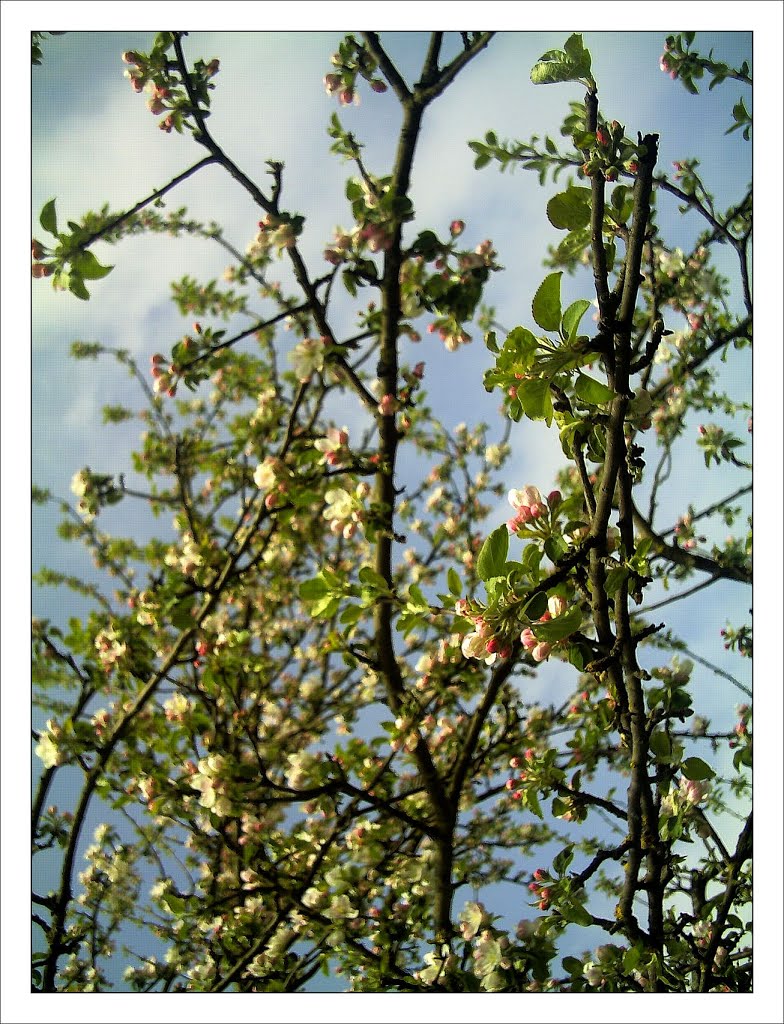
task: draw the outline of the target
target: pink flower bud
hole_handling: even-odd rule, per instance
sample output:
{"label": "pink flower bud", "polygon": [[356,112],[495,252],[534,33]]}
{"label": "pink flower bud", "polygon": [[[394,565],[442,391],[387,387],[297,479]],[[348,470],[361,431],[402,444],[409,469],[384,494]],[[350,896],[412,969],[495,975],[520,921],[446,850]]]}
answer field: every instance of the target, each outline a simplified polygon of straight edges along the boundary
{"label": "pink flower bud", "polygon": [[37,263],[33,263],[31,267],[31,273],[33,278],[40,279],[50,276],[53,272],[53,268],[51,264]]}
{"label": "pink flower bud", "polygon": [[457,237],[464,231],[465,227],[465,223],[461,220],[453,220],[450,225],[450,232],[453,237]]}
{"label": "pink flower bud", "polygon": [[520,639],[525,649],[530,650],[536,646],[537,646],[538,642],[530,627],[527,627],[521,632]]}
{"label": "pink flower bud", "polygon": [[377,93],[381,94],[387,92],[387,86],[385,82],[379,79],[373,79],[370,84],[372,90]]}
{"label": "pink flower bud", "polygon": [[378,405],[378,412],[383,416],[390,416],[394,414],[398,407],[397,401],[393,395],[388,393],[384,395]]}
{"label": "pink flower bud", "polygon": [[596,139],[600,146],[606,146],[609,144],[610,140],[609,136],[604,128],[601,127],[596,130]]}
{"label": "pink flower bud", "polygon": [[537,662],[545,661],[549,656],[551,652],[551,645],[545,641],[536,645],[531,652],[533,659]]}
{"label": "pink flower bud", "polygon": [[556,595],[549,598],[548,601],[548,609],[551,616],[556,617],[562,614],[566,609],[566,602],[564,598]]}
{"label": "pink flower bud", "polygon": [[354,101],[355,95],[352,89],[345,89],[340,92],[339,97],[340,104],[344,106],[349,105]]}
{"label": "pink flower bud", "polygon": [[342,85],[342,78],[339,74],[331,73],[325,76],[323,80],[326,92],[331,95],[339,91]]}
{"label": "pink flower bud", "polygon": [[32,239],[31,244],[31,255],[33,260],[40,260],[44,253],[43,245],[36,239]]}
{"label": "pink flower bud", "polygon": [[552,508],[561,503],[562,497],[560,490],[554,490],[549,493],[547,497],[547,502],[551,509]]}
{"label": "pink flower bud", "polygon": [[205,68],[205,76],[212,77],[218,73],[220,67],[220,63],[217,58],[210,61]]}

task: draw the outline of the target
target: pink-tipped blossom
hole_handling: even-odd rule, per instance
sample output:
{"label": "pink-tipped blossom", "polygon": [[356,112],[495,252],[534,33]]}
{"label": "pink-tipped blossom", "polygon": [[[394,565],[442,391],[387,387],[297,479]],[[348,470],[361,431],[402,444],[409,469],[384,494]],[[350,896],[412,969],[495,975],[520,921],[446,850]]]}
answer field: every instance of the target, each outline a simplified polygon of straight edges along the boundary
{"label": "pink-tipped blossom", "polygon": [[548,658],[552,649],[552,645],[546,642],[540,642],[532,649],[531,654],[535,662],[542,662]]}
{"label": "pink-tipped blossom", "polygon": [[538,645],[539,642],[533,633],[530,627],[527,627],[522,630],[520,637],[521,642],[526,650],[531,650]]}
{"label": "pink-tipped blossom", "polygon": [[397,400],[392,394],[389,393],[384,395],[378,405],[378,411],[381,416],[393,416],[399,407],[399,404]]}
{"label": "pink-tipped blossom", "polygon": [[552,618],[554,618],[562,614],[566,610],[567,604],[563,597],[555,595],[548,599],[548,610]]}
{"label": "pink-tipped blossom", "polygon": [[342,76],[335,73],[331,73],[324,76],[323,83],[327,94],[331,95],[339,91],[342,86]]}
{"label": "pink-tipped blossom", "polygon": [[517,510],[525,506],[530,509],[534,504],[542,505],[544,504],[542,496],[539,490],[534,486],[528,485],[520,489],[513,489],[508,492],[508,500],[510,505]]}

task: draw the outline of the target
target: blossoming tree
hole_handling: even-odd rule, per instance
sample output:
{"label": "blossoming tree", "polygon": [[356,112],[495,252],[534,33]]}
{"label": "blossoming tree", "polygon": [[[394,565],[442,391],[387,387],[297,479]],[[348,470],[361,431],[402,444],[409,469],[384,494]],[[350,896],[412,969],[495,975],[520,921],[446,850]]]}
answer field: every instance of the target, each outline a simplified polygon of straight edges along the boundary
{"label": "blossoming tree", "polygon": [[[686,414],[698,413],[705,468],[751,469],[740,438],[750,411],[718,386],[714,361],[751,344],[751,191],[724,211],[690,159],[667,175],[657,164],[659,139],[602,112],[590,54],[579,34],[541,56],[530,76],[542,88],[560,83],[567,104],[561,138],[502,143],[493,132],[472,143],[477,169],[496,162],[567,180],[546,196],[548,220],[564,234],[516,327],[501,328],[482,296],[501,268],[491,240],[465,245],[466,224],[420,226],[410,196],[412,167],[425,113],[493,41],[490,33],[432,34],[416,81],[407,81],[376,32],[344,38],[323,84],[341,106],[392,90],[402,119],[392,167],[367,167],[359,140],[331,116],[332,150],[353,167],[345,188],[351,223],[325,242],[323,260],[310,267],[300,248],[307,220],[284,206],[284,168],[272,159],[265,182],[251,179],[213,135],[208,116],[220,60],[191,59],[184,32],[161,32],[147,52],[125,52],[126,75],[166,133],[190,134],[202,159],[125,213],[102,209],[62,226],[54,198],[41,211],[31,273],[80,298],[110,271],[92,253],[92,243],[157,232],[205,237],[229,252],[228,288],[184,277],[174,285],[174,300],[193,325],[142,370],[126,350],[75,342],[76,359],[113,358],[136,379],[143,408],[111,407],[108,420],[142,419],[145,431],[133,461],[148,490],[134,490],[110,467],[76,471],[60,534],[85,546],[113,581],[109,588],[44,571],[39,581],[69,584],[93,600],[93,610],[65,630],[39,619],[33,629],[35,701],[48,720],[34,738],[41,771],[32,809],[36,856],[57,856],[54,884],[34,875],[34,986],[44,991],[100,991],[117,984],[136,991],[290,991],[316,986],[319,970],[361,991],[746,991],[750,988],[750,704],[741,704],[735,729],[717,733],[695,702],[697,672],[733,679],[731,667],[678,659],[685,646],[661,620],[663,606],[723,579],[751,583],[750,538],[712,544],[703,534],[712,519],[735,522],[747,482],[706,507],[693,484],[674,527],[658,512],[657,491],[684,445]],[[484,335],[491,365],[476,386],[499,395],[499,421],[449,432],[430,411],[424,381],[439,373],[437,357],[406,363],[403,345],[429,330],[453,354],[469,341],[474,320]],[[165,209],[163,197],[206,167],[221,167],[258,205],[258,224],[243,252],[217,227]],[[513,423],[534,420],[558,432],[566,467],[554,481],[507,479]],[[687,33],[667,38],[661,67],[694,93],[701,78],[750,87],[750,72],[702,56]],[[175,538],[140,542],[101,531],[103,509],[132,500],[173,518]],[[664,238],[657,213],[666,202],[697,213],[704,228],[690,252]],[[567,698],[532,702],[527,687],[542,664],[558,668]],[[738,313],[712,255],[717,244],[734,253],[742,294]],[[743,622],[725,630],[729,653],[751,656],[751,626]],[[481,896],[499,883],[512,892],[510,916],[491,914]],[[338,293],[354,302],[356,328],[339,328],[333,309]],[[133,942],[120,983],[110,965],[130,922]],[[563,277],[584,273],[585,295],[563,308]],[[67,808],[51,802],[61,772],[76,796]],[[730,127],[750,136],[751,120],[741,98]],[[714,409],[743,423],[737,434],[709,419]],[[643,603],[654,582],[673,590],[657,604]],[[279,263],[292,272],[292,292],[272,280]],[[251,294],[269,309],[262,318],[248,312]],[[400,480],[411,467],[426,467],[415,482]],[[506,493],[508,522],[494,511]],[[40,504],[59,500],[37,488]]]}

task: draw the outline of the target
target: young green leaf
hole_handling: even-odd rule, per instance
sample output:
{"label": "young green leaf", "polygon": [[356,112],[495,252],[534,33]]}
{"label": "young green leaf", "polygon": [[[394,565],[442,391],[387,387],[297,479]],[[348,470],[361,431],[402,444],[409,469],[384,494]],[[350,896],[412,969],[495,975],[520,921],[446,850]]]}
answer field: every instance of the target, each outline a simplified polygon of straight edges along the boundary
{"label": "young green leaf", "polygon": [[584,299],[578,299],[569,306],[563,315],[561,325],[562,330],[567,340],[572,341],[576,338],[580,323],[585,313],[591,307],[591,301]]}
{"label": "young green leaf", "polygon": [[451,594],[456,597],[459,598],[462,592],[462,583],[459,576],[454,568],[449,568],[447,576],[448,588]]}
{"label": "young green leaf", "polygon": [[480,551],[477,562],[477,571],[480,578],[484,581],[503,575],[509,543],[509,535],[506,525],[502,525],[492,532],[486,539]]}
{"label": "young green leaf", "polygon": [[568,636],[579,628],[582,622],[582,612],[579,606],[575,605],[566,612],[544,623],[537,622],[533,627],[534,635],[540,640],[550,643],[556,642]]}
{"label": "young green leaf", "polygon": [[550,393],[550,381],[546,378],[535,378],[520,383],[517,393],[518,398],[526,415],[533,420],[544,419],[548,426],[552,423],[553,412],[552,399]]}
{"label": "young green leaf", "polygon": [[51,234],[57,236],[57,222],[55,204],[57,200],[53,199],[46,203],[41,212],[39,220],[41,227]]}
{"label": "young green leaf", "polygon": [[70,273],[68,288],[76,297],[85,301],[89,300],[90,296],[88,291],[84,284],[83,279],[75,272]]}
{"label": "young green leaf", "polygon": [[681,771],[685,778],[694,781],[701,781],[710,779],[714,777],[715,773],[709,765],[698,757],[689,757],[684,760],[681,766]]}
{"label": "young green leaf", "polygon": [[560,325],[562,313],[560,296],[562,271],[558,271],[547,276],[539,287],[534,297],[532,305],[532,314],[535,321],[544,331],[557,331]]}
{"label": "young green leaf", "polygon": [[569,187],[566,192],[556,194],[549,200],[546,210],[548,218],[553,226],[561,230],[575,230],[587,226],[590,221],[591,199],[591,190],[584,187]]}
{"label": "young green leaf", "polygon": [[605,404],[611,400],[614,396],[614,391],[599,381],[584,374],[580,373],[575,384],[575,392],[580,399],[587,404],[600,406]]}
{"label": "young green leaf", "polygon": [[73,263],[73,267],[75,271],[81,278],[92,280],[103,278],[111,272],[114,266],[102,266],[91,251],[85,251],[74,258]]}

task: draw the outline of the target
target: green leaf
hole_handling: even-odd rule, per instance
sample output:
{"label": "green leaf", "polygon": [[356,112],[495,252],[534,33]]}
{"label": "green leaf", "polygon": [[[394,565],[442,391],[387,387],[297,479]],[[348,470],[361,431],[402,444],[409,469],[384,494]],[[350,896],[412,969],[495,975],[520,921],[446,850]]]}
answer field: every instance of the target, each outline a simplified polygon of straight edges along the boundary
{"label": "green leaf", "polygon": [[527,789],[523,791],[524,793],[524,801],[529,810],[541,820],[543,820],[543,815],[539,801],[537,796],[533,789]]}
{"label": "green leaf", "polygon": [[582,905],[573,903],[560,906],[561,913],[565,920],[583,927],[587,927],[591,926],[593,922],[591,916]]}
{"label": "green leaf", "polygon": [[349,604],[340,615],[339,620],[341,624],[354,624],[360,619],[363,613],[363,608],[359,605],[353,604]]}
{"label": "green leaf", "polygon": [[175,604],[171,612],[171,621],[173,626],[179,630],[184,630],[194,625],[194,620],[191,613],[195,602],[195,595],[191,595]]}
{"label": "green leaf", "polygon": [[57,222],[55,205],[57,200],[53,199],[45,204],[42,210],[39,218],[39,222],[43,229],[53,235],[57,236]]}
{"label": "green leaf", "polygon": [[582,401],[590,405],[603,405],[610,401],[614,396],[614,392],[604,384],[585,374],[579,373],[575,386],[575,393]]}
{"label": "green leaf", "polygon": [[544,623],[537,622],[533,628],[534,633],[538,639],[550,643],[556,642],[568,636],[579,628],[582,622],[582,612],[579,606],[575,605],[566,612]]}
{"label": "green leaf", "polygon": [[570,305],[564,313],[562,318],[561,325],[564,334],[569,341],[573,341],[577,335],[580,323],[585,313],[591,307],[591,301],[584,299],[578,299]]}
{"label": "green leaf", "polygon": [[462,592],[462,583],[457,573],[454,568],[450,568],[447,575],[448,587],[451,594],[456,597],[459,598]]}
{"label": "green leaf", "polygon": [[569,975],[576,976],[582,976],[583,963],[573,956],[565,956],[562,961],[562,965],[564,969]]}
{"label": "green leaf", "polygon": [[591,201],[591,190],[584,187],[570,187],[567,191],[557,194],[549,200],[546,210],[548,218],[554,227],[561,230],[573,230],[582,228],[588,225],[590,221]]}
{"label": "green leaf", "polygon": [[313,601],[322,598],[330,592],[330,588],[324,579],[320,576],[313,579],[305,581],[299,585],[299,594],[302,599],[308,601]]}
{"label": "green leaf", "polygon": [[547,611],[548,603],[547,593],[541,592],[533,596],[524,608],[524,613],[528,619],[534,622],[540,618]]}
{"label": "green leaf", "polygon": [[553,563],[557,563],[562,556],[568,551],[568,545],[562,538],[552,534],[544,543],[544,553]]}
{"label": "green leaf", "polygon": [[669,758],[672,752],[672,746],[669,738],[663,730],[656,730],[651,735],[649,743],[651,752],[659,759],[665,759]]}
{"label": "green leaf", "polygon": [[636,968],[640,958],[640,949],[636,946],[632,946],[624,953],[622,963],[624,974],[630,974]]}
{"label": "green leaf", "polygon": [[711,767],[705,762],[699,758],[695,757],[691,757],[684,760],[681,766],[681,772],[687,779],[695,781],[701,781],[710,779],[715,777],[715,773]]}
{"label": "green leaf", "polygon": [[613,596],[620,588],[629,575],[629,570],[625,567],[621,566],[611,569],[607,574],[605,580],[605,585],[604,589],[607,596]]}
{"label": "green leaf", "polygon": [[315,617],[319,617],[330,618],[337,610],[340,604],[339,598],[333,597],[330,593],[315,602],[311,609],[311,614]]}
{"label": "green leaf", "polygon": [[557,876],[562,877],[574,858],[574,849],[570,847],[566,847],[558,853],[554,859],[552,865],[554,872]]}
{"label": "green leaf", "polygon": [[535,85],[542,84],[552,84],[579,80],[581,76],[581,69],[572,62],[561,51],[552,51],[558,54],[558,59],[554,58],[542,59],[533,66],[530,75],[531,82]]}
{"label": "green leaf", "polygon": [[535,321],[542,329],[549,331],[557,331],[560,325],[562,315],[560,294],[562,271],[558,271],[547,276],[539,287],[534,297],[532,305],[532,314]]}
{"label": "green leaf", "polygon": [[517,397],[526,415],[533,420],[544,419],[549,427],[552,421],[553,413],[552,399],[550,392],[550,381],[546,378],[536,378],[531,380],[521,381],[518,386]]}
{"label": "green leaf", "polygon": [[415,609],[429,609],[429,604],[421,590],[416,584],[410,584],[408,591],[408,602],[411,607]]}
{"label": "green leaf", "polygon": [[91,251],[85,251],[74,258],[73,263],[73,267],[77,274],[83,278],[92,280],[102,278],[108,275],[114,267],[112,266],[105,267],[101,265]]}
{"label": "green leaf", "polygon": [[577,81],[590,76],[591,62],[590,52],[585,48],[580,34],[575,33],[566,41],[564,51],[556,50],[551,50],[544,53],[531,71],[531,81],[535,84],[548,84],[569,81]]}
{"label": "green leaf", "polygon": [[[515,367],[525,371],[531,368],[534,363],[539,342],[532,332],[521,326],[517,326],[508,334],[503,346],[503,357],[510,356],[514,361]],[[503,361],[498,364],[505,366]]]}
{"label": "green leaf", "polygon": [[384,578],[369,566],[363,566],[359,571],[359,579],[361,583],[373,589],[381,590],[386,592],[388,588]]}
{"label": "green leaf", "polygon": [[584,45],[581,33],[573,33],[566,41],[564,45],[565,52],[570,59],[583,68],[585,74],[589,73],[591,68],[591,56],[589,51]]}
{"label": "green leaf", "polygon": [[73,271],[70,275],[68,287],[71,292],[78,298],[85,301],[89,300],[90,296],[88,291],[81,277]]}
{"label": "green leaf", "polygon": [[486,539],[480,551],[477,562],[477,571],[480,578],[484,581],[503,575],[509,544],[509,534],[505,523],[492,532]]}
{"label": "green leaf", "polygon": [[434,257],[438,250],[440,245],[438,238],[433,231],[427,230],[420,233],[415,240],[412,246],[412,252],[422,255],[426,259],[430,259]]}

